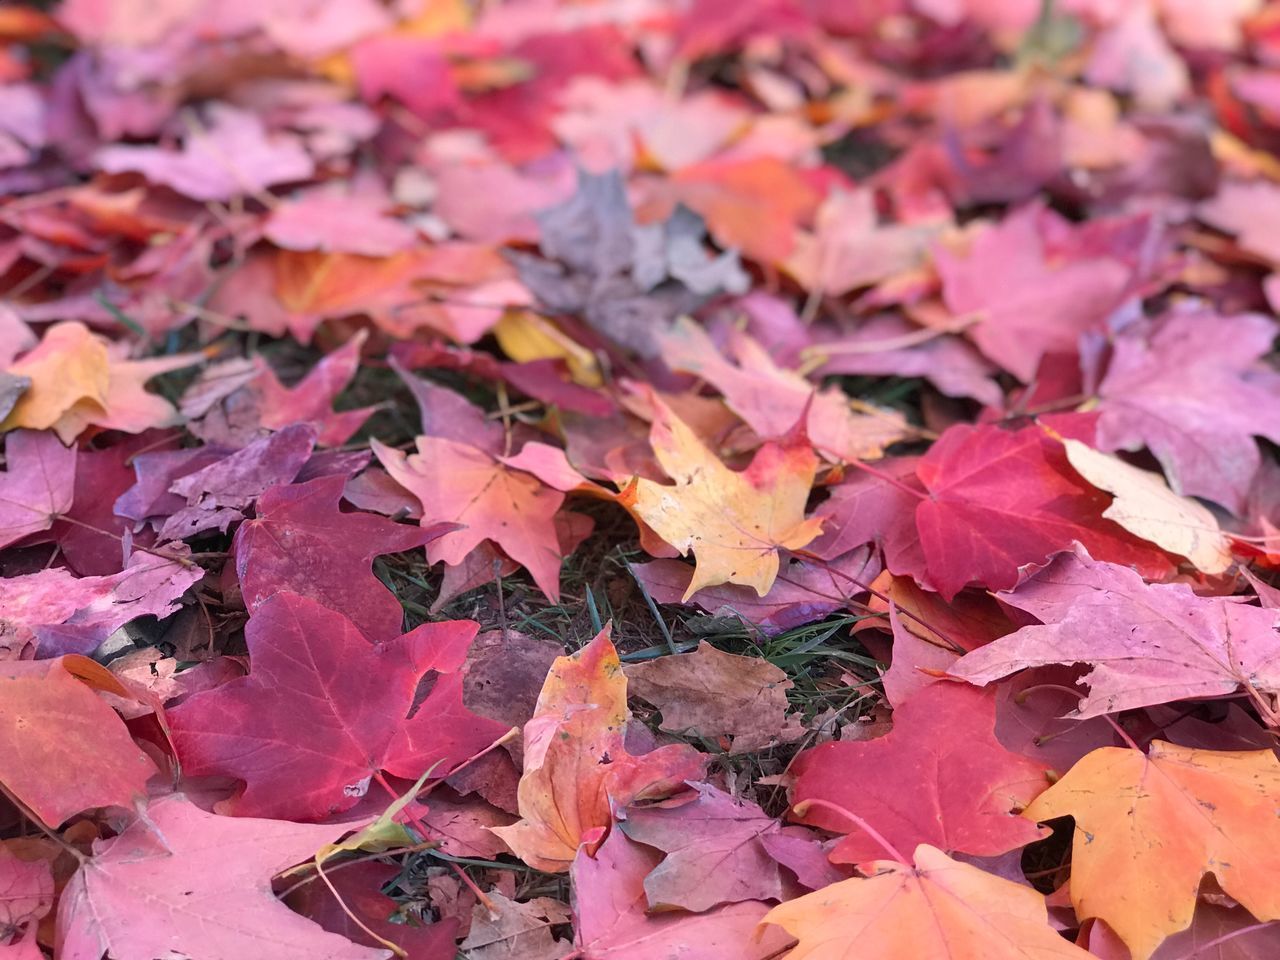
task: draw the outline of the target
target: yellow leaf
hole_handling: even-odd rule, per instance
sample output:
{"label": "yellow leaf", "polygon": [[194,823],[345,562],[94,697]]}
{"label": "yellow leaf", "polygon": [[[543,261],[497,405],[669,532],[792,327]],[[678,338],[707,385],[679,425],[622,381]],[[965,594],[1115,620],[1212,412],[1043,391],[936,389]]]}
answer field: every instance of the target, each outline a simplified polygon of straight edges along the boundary
{"label": "yellow leaf", "polygon": [[7,370],[9,374],[30,378],[31,385],[0,425],[0,432],[18,428],[48,429],[77,404],[88,404],[105,410],[110,378],[108,352],[105,343],[80,322],[67,322],[54,325],[45,334],[41,342]]}
{"label": "yellow leaf", "polygon": [[574,382],[587,387],[599,387],[603,383],[596,358],[591,352],[574,341],[548,320],[526,310],[507,310],[492,331],[504,353],[514,361],[525,362],[543,359],[564,359]]}
{"label": "yellow leaf", "polygon": [[655,413],[650,440],[660,466],[676,482],[673,487],[639,477],[623,496],[623,501],[665,541],[683,554],[694,553],[697,567],[683,600],[703,587],[731,583],[752,586],[761,597],[768,593],[779,571],[779,548],[800,549],[820,534],[821,520],[803,517],[818,462],[810,444],[802,436],[764,444],[744,472],[731,471],[655,393],[651,398]]}
{"label": "yellow leaf", "polygon": [[1116,499],[1102,514],[1133,534],[1170,552],[1185,557],[1198,569],[1209,574],[1224,573],[1232,562],[1228,542],[1213,514],[1194,500],[1173,493],[1161,475],[1136,468],[1114,456],[1101,453],[1074,439],[1063,439],[1067,457],[1073,468],[1090,484],[1112,494]]}

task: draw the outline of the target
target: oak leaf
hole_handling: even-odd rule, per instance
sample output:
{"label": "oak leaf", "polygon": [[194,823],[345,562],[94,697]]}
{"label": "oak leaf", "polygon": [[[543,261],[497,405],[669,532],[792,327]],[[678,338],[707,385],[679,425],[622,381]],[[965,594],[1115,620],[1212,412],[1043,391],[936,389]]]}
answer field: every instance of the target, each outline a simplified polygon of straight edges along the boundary
{"label": "oak leaf", "polygon": [[731,471],[657,395],[652,396],[655,416],[649,437],[659,464],[676,483],[673,487],[638,477],[622,498],[665,541],[685,554],[693,552],[696,562],[695,574],[682,599],[687,601],[700,588],[731,582],[753,587],[761,598],[769,592],[780,568],[779,550],[803,548],[819,534],[820,522],[803,515],[818,463],[809,443],[801,434],[790,435],[783,443],[765,443],[744,472]]}
{"label": "oak leaf", "polygon": [[159,798],[118,837],[94,842],[94,856],[86,861],[62,893],[58,911],[58,955],[73,960],[98,960],[107,953],[115,960],[152,960],[156,957],[182,956],[195,960],[238,960],[269,956],[276,960],[389,960],[390,951],[359,946],[295,913],[273,895],[271,877],[313,856],[316,850],[352,829],[347,825],[308,825],[261,819],[222,817],[202,811],[180,793]]}
{"label": "oak leaf", "polygon": [[946,957],[950,960],[1088,960],[1092,955],[1068,942],[1049,925],[1044,897],[1033,889],[954,860],[932,846],[921,844],[915,850],[914,865],[884,860],[862,865],[867,877],[849,879],[772,908],[761,923],[779,925],[800,941],[787,956],[788,960],[844,960],[854,955],[865,960],[902,960],[906,958]]}
{"label": "oak leaf", "polygon": [[568,870],[582,844],[597,844],[613,820],[613,810],[643,798],[657,798],[674,791],[686,780],[699,778],[705,763],[701,754],[684,744],[673,744],[636,757],[624,747],[624,728],[628,720],[627,683],[607,628],[574,656],[557,658],[547,676],[533,717],[524,727],[524,771],[517,789],[521,822],[494,830],[522,860],[534,868],[558,873]]}
{"label": "oak leaf", "polygon": [[1191,925],[1202,878],[1211,872],[1222,889],[1262,922],[1280,917],[1280,764],[1271,750],[1233,752],[1198,750],[1155,740],[1146,754],[1132,748],[1103,747],[1087,755],[1026,809],[1024,816],[1041,821],[1071,815],[1075,822],[1070,885],[1071,900],[1080,918],[1101,917],[1125,941],[1135,960],[1148,960],[1165,938]]}

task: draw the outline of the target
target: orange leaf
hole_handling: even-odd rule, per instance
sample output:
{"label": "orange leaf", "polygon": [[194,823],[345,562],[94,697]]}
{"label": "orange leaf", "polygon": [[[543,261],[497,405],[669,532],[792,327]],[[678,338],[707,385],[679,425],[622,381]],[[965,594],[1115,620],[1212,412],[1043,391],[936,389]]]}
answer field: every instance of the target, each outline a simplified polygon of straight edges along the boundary
{"label": "orange leaf", "polygon": [[747,256],[768,264],[776,264],[786,260],[795,246],[799,223],[813,216],[821,200],[820,195],[792,166],[775,157],[759,157],[743,160],[714,160],[684,168],[671,177],[675,198],[704,217],[711,233],[721,245],[739,249]]}
{"label": "orange leaf", "polygon": [[1113,747],[1098,748],[1076,763],[1062,779],[1028,806],[1023,816],[1042,821],[1069,815],[1075,817],[1070,893],[1079,919],[1102,918],[1128,945],[1134,960],[1147,960],[1166,937],[1191,925],[1201,880],[1212,872],[1222,889],[1262,921],[1280,919],[1280,763],[1270,750],[1231,752],[1199,750],[1157,741],[1146,755],[1137,750]]}
{"label": "orange leaf", "polygon": [[517,790],[521,821],[508,827],[492,828],[525,863],[543,871],[566,872],[583,842],[598,844],[612,821],[612,810],[637,800],[665,796],[686,780],[701,778],[704,764],[701,754],[684,744],[672,744],[635,758],[626,751],[622,736],[629,714],[626,703],[627,683],[607,627],[586,647],[571,657],[559,657],[549,671],[532,718],[524,727],[524,771]]}
{"label": "orange leaf", "polygon": [[804,436],[792,436],[779,443],[764,443],[745,472],[731,471],[656,394],[651,397],[655,415],[651,431],[651,444],[662,469],[677,482],[674,487],[639,478],[622,500],[664,540],[683,554],[695,553],[696,570],[683,599],[687,601],[699,588],[732,582],[753,587],[759,596],[767,595],[779,570],[779,548],[800,549],[820,533],[820,521],[804,517],[805,506],[814,479],[817,460]]}
{"label": "orange leaf", "polygon": [[427,546],[428,560],[457,566],[483,541],[490,540],[529,571],[536,584],[553,603],[558,602],[561,553],[554,518],[565,497],[526,472],[510,469],[479,448],[446,438],[420,436],[417,440],[418,453],[408,455],[372,440],[372,449],[392,477],[419,499],[423,511],[421,521],[425,527],[438,522],[463,523],[464,528],[442,536]]}
{"label": "orange leaf", "polygon": [[1088,960],[1091,955],[1058,935],[1049,925],[1044,898],[1030,887],[1017,884],[950,858],[932,846],[923,843],[916,848],[913,867],[894,861],[879,861],[862,866],[869,876],[845,880],[773,908],[761,922],[782,926],[800,942],[785,958],[789,960],[900,960],[941,957],[951,960]]}
{"label": "orange leaf", "polygon": [[[121,719],[88,685],[72,674],[84,674],[84,657],[65,660],[9,663],[0,673],[0,781],[51,828],[87,808],[114,805],[131,807],[135,799],[145,796],[145,783],[155,771],[154,763],[135,745]],[[94,685],[107,686],[94,677]]]}
{"label": "orange leaf", "polygon": [[105,343],[80,322],[64,322],[51,327],[37,346],[8,368],[8,374],[30,378],[31,385],[0,425],[0,432],[17,428],[48,429],[73,407],[82,404],[102,409],[106,402],[109,385],[109,358]]}

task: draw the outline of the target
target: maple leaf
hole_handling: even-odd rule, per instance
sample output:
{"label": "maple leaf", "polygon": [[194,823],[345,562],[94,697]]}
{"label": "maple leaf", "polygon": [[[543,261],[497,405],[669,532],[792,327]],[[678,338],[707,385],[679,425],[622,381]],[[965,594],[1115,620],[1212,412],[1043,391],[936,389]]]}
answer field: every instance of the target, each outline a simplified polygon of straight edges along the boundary
{"label": "maple leaf", "polygon": [[141,173],[154,183],[162,184],[197,201],[227,201],[246,194],[260,194],[272,185],[309,178],[314,172],[314,163],[296,136],[286,133],[268,134],[258,115],[215,101],[207,106],[203,123],[192,115],[188,132],[180,152],[152,146],[112,145],[98,150],[94,159],[98,168],[111,173],[130,171]]}
{"label": "maple leaf", "polygon": [[622,831],[615,831],[592,857],[584,849],[573,862],[570,877],[573,884],[576,943],[584,960],[720,960],[731,955],[736,960],[767,960],[778,955],[790,940],[779,931],[770,931],[758,938],[751,932],[767,913],[767,907],[759,901],[743,901],[693,915],[676,911],[647,914],[645,879],[657,866],[662,855],[632,841]]}
{"label": "maple leaf", "polygon": [[359,368],[361,348],[367,337],[366,331],[360,331],[340,348],[328,354],[297,384],[288,388],[284,387],[269,364],[259,356],[254,358],[258,375],[250,387],[258,399],[261,426],[274,430],[280,430],[294,423],[310,423],[317,429],[317,444],[324,446],[338,446],[346,442],[376,408],[366,407],[335,412],[331,408],[333,401],[349,384]]}
{"label": "maple leaf", "polygon": [[105,406],[110,382],[109,356],[105,343],[80,322],[63,322],[49,328],[38,345],[8,367],[7,374],[29,379],[30,385],[0,424],[0,432],[22,427],[40,430],[54,427],[62,416],[78,404],[87,403]]}
{"label": "maple leaf", "polygon": [[[246,782],[244,791],[226,804],[235,815],[318,819],[353,807],[379,772],[415,779],[436,764],[437,777],[500,738],[507,728],[467,712],[462,703],[461,654],[477,632],[475,623],[460,621],[426,624],[396,641],[372,645],[349,619],[302,596],[285,592],[276,594],[260,605],[245,629],[251,664],[250,674],[189,698],[168,713],[177,754],[188,776],[231,775]],[[429,668],[436,668],[434,687],[410,718],[419,681]]]}
{"label": "maple leaf", "polygon": [[801,375],[780,368],[766,350],[749,336],[735,331],[730,335],[728,345],[738,365],[722,358],[710,337],[687,317],[679,319],[670,333],[659,336],[663,359],[672,369],[691,373],[715,386],[724,395],[727,405],[764,439],[783,437],[803,419],[808,436],[816,448],[834,460],[878,459],[888,446],[907,437],[911,431],[902,415],[888,411],[855,413],[844,393],[838,389],[819,390]]}
{"label": "maple leaf", "polygon": [[844,960],[854,954],[868,960],[896,960],[907,957],[947,957],[953,960],[1087,960],[1092,955],[1066,941],[1049,925],[1044,898],[1032,888],[993,875],[968,864],[953,860],[937,849],[923,843],[915,849],[914,864],[882,860],[864,865],[867,877],[849,879],[772,908],[761,923],[779,925],[800,941],[787,956],[789,960]]}
{"label": "maple leaf", "polygon": [[[17,952],[13,944],[6,947],[4,942],[12,936],[20,936],[23,928],[38,921],[48,913],[53,905],[55,892],[53,872],[47,860],[27,860],[20,857],[8,843],[0,842],[0,955],[11,956]],[[12,959],[21,960],[21,953]]]}
{"label": "maple leaf", "polygon": [[816,470],[816,457],[803,435],[790,436],[784,443],[765,443],[744,472],[731,471],[663,401],[652,395],[655,417],[650,436],[656,458],[676,485],[669,486],[639,477],[623,495],[623,500],[657,535],[684,554],[692,551],[696,561],[695,574],[682,599],[687,601],[699,588],[731,582],[753,587],[761,598],[769,592],[779,571],[779,548],[800,549],[818,535],[820,523],[803,515]]}
{"label": "maple leaf", "polygon": [[965,256],[942,249],[934,250],[935,265],[942,280],[945,303],[955,317],[975,316],[979,319],[968,332],[983,354],[1025,382],[1032,381],[1042,356],[1052,352],[1077,353],[1080,334],[1102,330],[1107,315],[1118,306],[1131,276],[1121,263],[1101,257],[1080,257],[1055,264],[1043,238],[1053,218],[1040,205],[1031,205],[1007,216],[1000,224],[989,227],[973,239]]}
{"label": "maple leaf", "polygon": [[1092,560],[1083,550],[1061,556],[1014,591],[1000,594],[1001,601],[1035,616],[1042,623],[1028,626],[964,656],[950,672],[979,685],[1032,666],[1081,663],[1091,667],[1082,680],[1090,686],[1073,716],[1084,718],[1186,698],[1231,695],[1244,688],[1266,713],[1271,710],[1264,695],[1280,694],[1280,612],[1237,603],[1233,598],[1196,596],[1187,584],[1146,584],[1131,568]]}
{"label": "maple leaf", "polygon": [[360,946],[320,928],[276,899],[271,889],[271,877],[312,856],[318,848],[350,830],[350,825],[306,825],[269,820],[220,817],[201,810],[179,793],[153,800],[145,813],[116,838],[94,841],[94,856],[85,862],[63,891],[58,910],[58,955],[79,960],[97,960],[107,953],[115,960],[151,960],[159,956],[182,956],[197,960],[237,960],[268,955],[279,960],[387,960],[390,951]]}
{"label": "maple leaf", "polygon": [[795,719],[786,717],[789,706],[786,693],[793,685],[782,670],[765,659],[724,653],[703,640],[692,653],[663,657],[649,662],[630,665],[623,669],[633,694],[657,706],[662,713],[661,729],[680,734],[690,734],[710,739],[732,735],[731,755],[758,751],[776,743],[794,741],[805,731]]}
{"label": "maple leaf", "polygon": [[684,909],[700,913],[724,903],[786,899],[788,872],[782,870],[768,841],[780,838],[807,845],[831,882],[845,877],[827,866],[818,840],[801,827],[785,827],[754,804],[739,800],[709,784],[693,784],[696,799],[676,798],[668,803],[631,807],[619,825],[629,838],[668,853],[662,862],[644,878],[644,888],[650,910]]}
{"label": "maple leaf", "polygon": [[570,922],[570,912],[564,903],[547,897],[538,897],[523,903],[508,899],[495,889],[488,894],[493,906],[492,910],[477,906],[469,935],[459,946],[469,960],[558,960],[572,952],[567,944],[552,938],[552,926]]}
{"label": "maple leaf", "polygon": [[204,360],[203,354],[196,353],[137,360],[112,358],[108,368],[108,382],[102,398],[82,398],[65,411],[51,427],[65,442],[70,443],[90,426],[136,434],[155,427],[168,426],[178,421],[178,411],[168,400],[145,389],[145,383],[156,376],[194,365]]}
{"label": "maple leaf", "polygon": [[57,660],[0,664],[0,782],[51,828],[86,809],[104,806],[132,807],[146,795],[146,782],[157,770],[152,760],[136,746],[119,716],[95,691],[75,675],[78,657]]}
{"label": "maple leaf", "polygon": [[16,655],[32,642],[37,646],[36,653],[43,657],[91,651],[123,625],[142,616],[166,617],[178,609],[178,601],[188,588],[203,578],[204,571],[181,554],[181,545],[174,546],[172,558],[136,552],[124,570],[110,575],[78,578],[64,568],[52,568],[23,576],[0,578],[0,654]]}
{"label": "maple leaf", "polygon": [[470,445],[438,437],[419,436],[416,453],[408,455],[373,440],[370,445],[389,474],[421,502],[423,524],[444,522],[461,524],[464,528],[439,537],[427,545],[428,561],[460,565],[481,542],[487,539],[528,570],[539,588],[553,603],[558,602],[561,555],[554,520],[565,494],[546,486],[528,473],[510,469],[484,451]]}
{"label": "maple leaf", "polygon": [[894,846],[905,850],[923,842],[952,851],[990,857],[1027,844],[1041,835],[1017,815],[1047,784],[1044,767],[1004,749],[994,738],[995,700],[954,683],[934,683],[922,689],[895,709],[893,729],[885,736],[867,741],[831,742],[806,750],[794,760],[793,820],[848,834],[831,853],[832,862],[859,863],[874,859],[881,850],[841,809],[865,820]]}
{"label": "maple leaf", "polygon": [[77,449],[65,447],[52,432],[17,430],[6,434],[5,441],[6,472],[0,476],[0,547],[7,546],[30,534],[49,529],[57,518],[69,511],[72,506],[76,472]]}
{"label": "maple leaf", "polygon": [[1117,458],[1099,453],[1080,441],[1067,438],[1062,441],[1070,464],[1083,477],[1093,485],[1114,495],[1116,500],[1102,514],[1140,538],[1156,544],[1169,552],[1186,557],[1197,569],[1209,574],[1223,574],[1232,563],[1229,543],[1212,512],[1194,501],[1174,494],[1160,475],[1136,468]]}
{"label": "maple leaf", "polygon": [[410,248],[415,243],[416,233],[410,226],[384,214],[383,209],[389,205],[387,200],[374,194],[341,194],[321,189],[303,193],[295,199],[284,202],[272,210],[263,228],[263,236],[278,247],[298,251],[319,250],[373,257],[390,256]]}
{"label": "maple leaf", "polygon": [[1280,442],[1280,376],[1258,363],[1270,351],[1277,327],[1271,319],[1256,315],[1225,317],[1202,310],[1192,309],[1170,313],[1158,322],[1132,324],[1116,336],[1113,356],[1099,388],[1097,446],[1104,450],[1136,450],[1147,446],[1161,463],[1173,489],[1180,494],[1205,497],[1239,513],[1261,460],[1254,435]]}
{"label": "maple leaf", "polygon": [[450,528],[446,524],[424,529],[401,524],[367,513],[343,513],[339,508],[345,482],[343,477],[321,477],[303,484],[274,486],[257,500],[255,519],[244,522],[237,531],[233,545],[236,568],[246,607],[252,613],[281,590],[307,597],[344,614],[372,641],[388,640],[400,635],[404,612],[394,594],[371,572],[372,561],[379,555],[405,551],[432,541]]}
{"label": "maple leaf", "polygon": [[[782,566],[773,586],[763,598],[749,587],[728,584],[701,589],[690,601],[712,615],[735,616],[752,624],[769,636],[822,618],[833,611],[845,608],[879,572],[879,558],[864,544],[820,566],[795,557]],[[679,603],[687,590],[694,572],[688,564],[673,560],[660,559],[630,566],[632,572],[658,603]]]}
{"label": "maple leaf", "polygon": [[1170,569],[1167,556],[1100,516],[1108,505],[1107,495],[1080,481],[1067,462],[1061,447],[1033,426],[1010,432],[995,426],[957,426],[948,429],[920,460],[916,472],[927,493],[915,508],[920,543],[928,563],[928,580],[948,600],[970,581],[998,590],[1014,586],[1024,565],[1040,563],[1079,542],[1100,560],[1133,564],[1156,578]]}
{"label": "maple leaf", "polygon": [[639,799],[665,796],[688,779],[698,779],[705,763],[701,755],[685,744],[673,744],[636,757],[624,747],[623,731],[629,715],[626,703],[627,682],[606,628],[575,656],[558,658],[547,675],[533,717],[524,727],[524,771],[517,790],[521,820],[514,825],[493,829],[525,863],[538,869],[561,873],[569,868],[582,844],[596,844],[613,820],[612,811]]}
{"label": "maple leaf", "polygon": [[1191,925],[1202,877],[1211,872],[1221,888],[1261,921],[1280,919],[1280,892],[1274,880],[1280,870],[1280,820],[1276,799],[1280,796],[1280,764],[1271,750],[1233,752],[1198,750],[1156,740],[1147,755],[1132,748],[1104,747],[1085,756],[1023,813],[1036,821],[1071,815],[1075,821],[1070,886],[1072,902],[1079,918],[1103,918],[1128,946],[1135,960],[1147,960],[1166,937]]}

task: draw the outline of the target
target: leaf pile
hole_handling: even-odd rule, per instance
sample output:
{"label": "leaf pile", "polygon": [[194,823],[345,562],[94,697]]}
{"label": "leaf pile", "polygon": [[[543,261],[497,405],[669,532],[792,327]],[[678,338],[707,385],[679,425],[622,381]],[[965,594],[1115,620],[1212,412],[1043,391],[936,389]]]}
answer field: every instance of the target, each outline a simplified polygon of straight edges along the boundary
{"label": "leaf pile", "polygon": [[376,960],[993,960],[1269,960],[1280,955],[1280,326],[1280,8],[1260,0],[761,0],[261,1],[62,0],[0,8],[0,957],[16,960]]}

